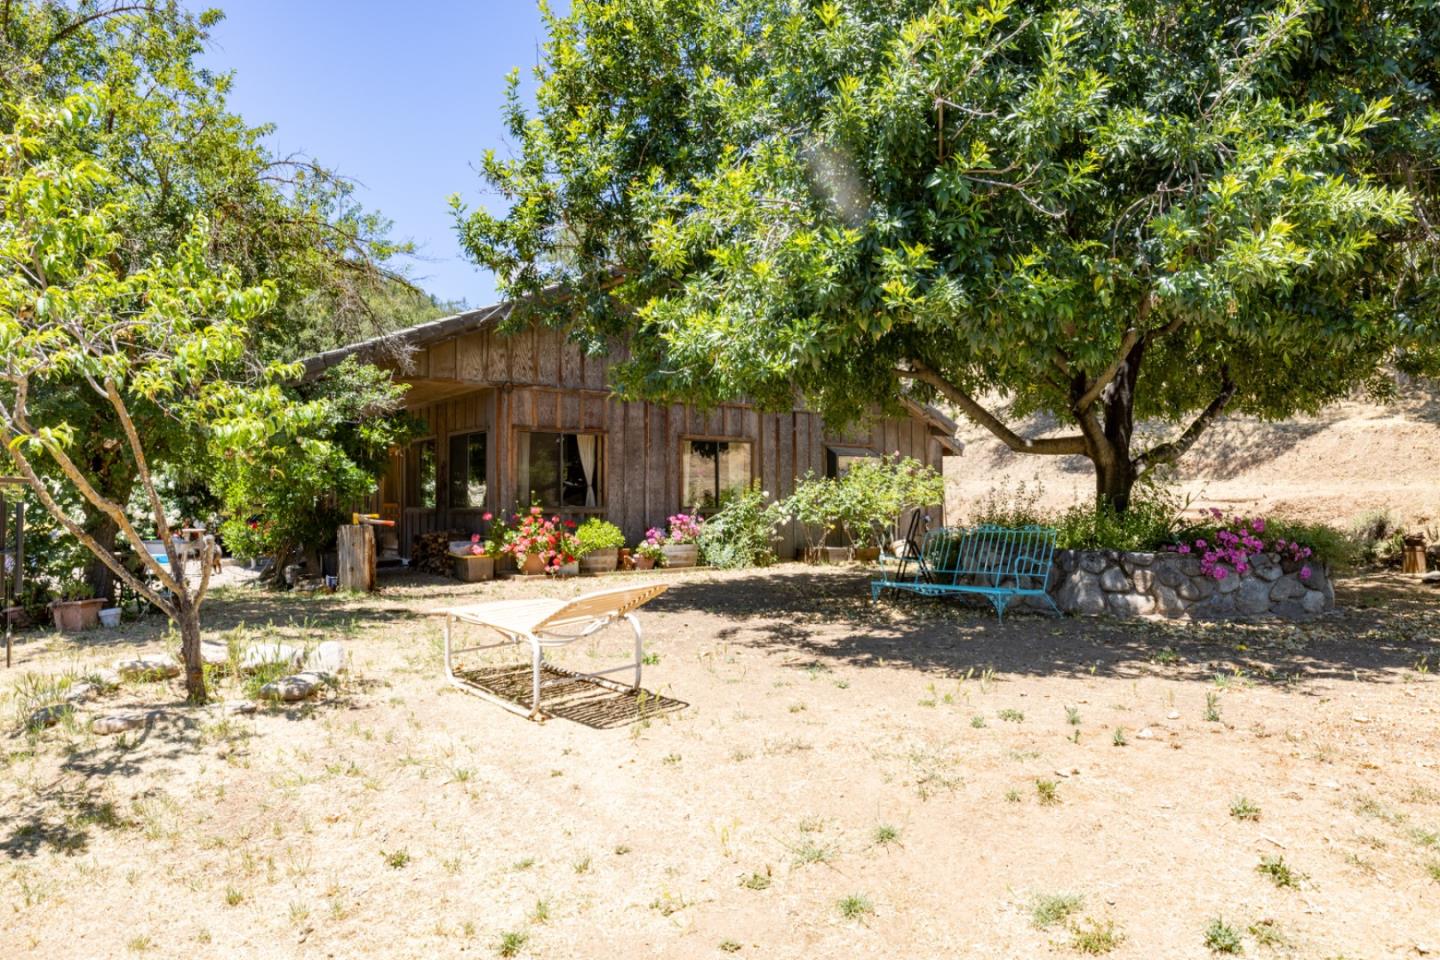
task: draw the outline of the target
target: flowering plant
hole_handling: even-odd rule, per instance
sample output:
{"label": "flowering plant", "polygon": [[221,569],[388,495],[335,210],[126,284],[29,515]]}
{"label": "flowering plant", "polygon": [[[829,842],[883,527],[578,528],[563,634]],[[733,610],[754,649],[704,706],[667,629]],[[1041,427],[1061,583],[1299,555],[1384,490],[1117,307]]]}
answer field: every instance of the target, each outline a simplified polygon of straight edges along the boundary
{"label": "flowering plant", "polygon": [[646,538],[637,545],[634,552],[637,556],[649,558],[657,564],[663,563],[664,557],[663,547],[666,541],[665,533],[658,528],[651,528],[647,533]]}
{"label": "flowering plant", "polygon": [[1217,508],[1212,508],[1210,513],[1217,526],[1212,534],[1174,545],[1170,549],[1174,552],[1187,555],[1199,554],[1201,573],[1219,580],[1225,579],[1232,570],[1239,576],[1248,572],[1256,555],[1271,552],[1278,554],[1281,559],[1302,565],[1299,573],[1302,580],[1310,579],[1312,571],[1307,562],[1312,555],[1312,548],[1291,540],[1277,538],[1268,544],[1262,537],[1266,530],[1266,519],[1233,516],[1229,525],[1223,524],[1224,514]]}
{"label": "flowering plant", "polygon": [[665,539],[666,543],[673,545],[695,544],[699,542],[701,532],[705,522],[702,517],[681,513],[668,517],[669,532]]}

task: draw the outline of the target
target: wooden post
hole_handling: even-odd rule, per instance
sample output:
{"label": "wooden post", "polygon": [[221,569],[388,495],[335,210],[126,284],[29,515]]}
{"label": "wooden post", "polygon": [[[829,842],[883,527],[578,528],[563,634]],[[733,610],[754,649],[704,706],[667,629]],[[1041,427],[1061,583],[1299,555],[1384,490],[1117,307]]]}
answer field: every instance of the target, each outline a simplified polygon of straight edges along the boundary
{"label": "wooden post", "polygon": [[1402,572],[1408,574],[1423,574],[1427,572],[1426,542],[1422,535],[1406,535],[1403,541]]}
{"label": "wooden post", "polygon": [[373,593],[376,589],[376,554],[373,528],[366,523],[339,526],[338,535],[338,589]]}

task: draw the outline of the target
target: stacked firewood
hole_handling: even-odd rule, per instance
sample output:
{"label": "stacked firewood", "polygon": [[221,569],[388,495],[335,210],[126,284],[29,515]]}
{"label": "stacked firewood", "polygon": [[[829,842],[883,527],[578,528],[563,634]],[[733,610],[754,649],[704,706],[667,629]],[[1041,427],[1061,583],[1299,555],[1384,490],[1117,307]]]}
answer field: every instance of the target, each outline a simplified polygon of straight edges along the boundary
{"label": "stacked firewood", "polygon": [[449,532],[434,532],[415,535],[412,541],[410,559],[412,568],[420,571],[442,575],[448,575],[452,569],[453,561],[449,555],[449,543],[453,538]]}

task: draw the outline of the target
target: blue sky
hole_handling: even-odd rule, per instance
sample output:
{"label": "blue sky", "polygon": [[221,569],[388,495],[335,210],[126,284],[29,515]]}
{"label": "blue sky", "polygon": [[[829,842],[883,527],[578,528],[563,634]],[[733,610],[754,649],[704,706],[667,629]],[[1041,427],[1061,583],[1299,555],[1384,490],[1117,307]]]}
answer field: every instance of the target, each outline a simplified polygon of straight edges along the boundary
{"label": "blue sky", "polygon": [[493,278],[464,259],[455,240],[446,200],[456,191],[472,204],[496,201],[485,195],[474,168],[486,147],[505,148],[500,119],[505,73],[518,65],[528,83],[544,34],[534,0],[421,0],[405,4],[375,0],[211,0],[225,11],[226,19],[214,29],[207,67],[237,72],[230,105],[251,123],[271,122],[278,126],[271,145],[280,153],[303,152],[357,180],[359,202],[393,219],[395,236],[417,241],[425,259],[412,264],[422,286],[439,297],[482,305],[495,300]]}

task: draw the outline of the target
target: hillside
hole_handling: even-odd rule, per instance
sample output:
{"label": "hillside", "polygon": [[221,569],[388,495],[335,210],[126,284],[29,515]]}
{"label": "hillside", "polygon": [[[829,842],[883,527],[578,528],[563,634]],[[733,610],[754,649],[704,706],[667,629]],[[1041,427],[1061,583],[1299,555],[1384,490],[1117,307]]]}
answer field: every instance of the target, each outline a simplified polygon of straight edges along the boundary
{"label": "hillside", "polygon": [[[1331,406],[1318,415],[1273,424],[1239,416],[1217,423],[1176,467],[1180,491],[1193,497],[1195,505],[1319,520],[1343,525],[1372,510],[1389,510],[1408,526],[1436,525],[1440,512],[1440,387],[1405,384],[1393,404],[1354,400]],[[1012,491],[1022,482],[1032,492],[1039,483],[1044,505],[1061,508],[1093,495],[1093,478],[1088,460],[1076,457],[1059,458],[1015,455],[983,429],[964,420],[960,434],[967,444],[964,456],[947,458],[948,514],[964,518],[967,504],[1007,483]],[[1044,422],[1030,421],[1023,432],[1030,436],[1047,427]],[[1146,425],[1146,438],[1164,432],[1163,426]]]}

